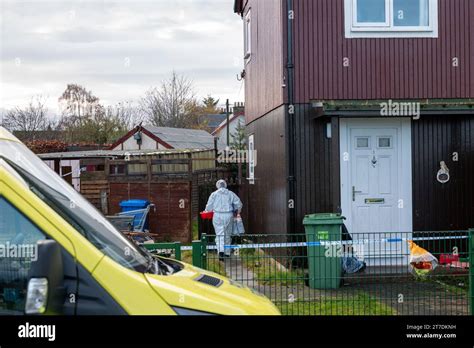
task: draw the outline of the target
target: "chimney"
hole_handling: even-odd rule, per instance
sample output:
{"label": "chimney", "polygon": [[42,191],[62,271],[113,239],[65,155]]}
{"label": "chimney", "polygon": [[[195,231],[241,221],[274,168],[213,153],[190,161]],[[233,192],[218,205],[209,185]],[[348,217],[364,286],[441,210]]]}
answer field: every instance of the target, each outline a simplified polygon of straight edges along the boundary
{"label": "chimney", "polygon": [[245,106],[244,102],[236,102],[234,103],[233,112],[234,116],[241,116],[245,115]]}

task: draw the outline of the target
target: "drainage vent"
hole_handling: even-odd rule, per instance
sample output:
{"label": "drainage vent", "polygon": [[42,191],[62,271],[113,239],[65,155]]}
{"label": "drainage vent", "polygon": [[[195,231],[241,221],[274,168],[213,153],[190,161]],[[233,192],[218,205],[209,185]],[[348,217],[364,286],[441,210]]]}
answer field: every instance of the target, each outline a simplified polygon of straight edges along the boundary
{"label": "drainage vent", "polygon": [[206,275],[201,275],[201,276],[195,279],[195,280],[199,282],[204,283],[211,286],[218,287],[221,285],[222,285],[223,281],[217,278]]}

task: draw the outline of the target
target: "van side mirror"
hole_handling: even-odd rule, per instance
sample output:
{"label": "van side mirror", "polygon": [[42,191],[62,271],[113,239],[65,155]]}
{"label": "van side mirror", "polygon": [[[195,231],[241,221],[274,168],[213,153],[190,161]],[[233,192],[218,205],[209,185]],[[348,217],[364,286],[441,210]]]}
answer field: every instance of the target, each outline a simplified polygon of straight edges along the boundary
{"label": "van side mirror", "polygon": [[60,244],[53,240],[42,240],[37,242],[37,251],[35,259],[31,262],[31,267],[28,274],[28,282],[25,309],[25,314],[60,314],[64,299],[64,293],[63,282],[64,274],[63,263]]}

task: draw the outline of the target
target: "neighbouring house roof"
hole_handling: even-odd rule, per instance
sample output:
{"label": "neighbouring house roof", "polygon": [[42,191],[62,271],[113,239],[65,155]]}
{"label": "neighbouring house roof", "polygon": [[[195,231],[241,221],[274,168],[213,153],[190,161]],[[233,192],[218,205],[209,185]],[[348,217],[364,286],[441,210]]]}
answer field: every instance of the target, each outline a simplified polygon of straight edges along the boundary
{"label": "neighbouring house roof", "polygon": [[25,140],[24,143],[26,146],[36,154],[51,153],[63,152],[95,150],[104,149],[108,148],[111,145],[101,145],[89,143],[85,143],[69,144],[63,141],[62,140],[51,140]]}
{"label": "neighbouring house roof", "polygon": [[68,147],[66,143],[62,141],[58,140],[33,140],[29,141],[24,141],[24,144],[32,151],[36,154],[56,152],[63,151],[67,151]]}
{"label": "neighbouring house roof", "polygon": [[214,137],[206,131],[202,130],[163,127],[145,126],[145,128],[165,142],[169,144],[175,149],[214,149]]}
{"label": "neighbouring house roof", "polygon": [[91,142],[69,142],[67,139],[66,132],[57,130],[45,130],[41,131],[14,131],[13,133],[19,140],[23,142],[35,153],[41,153],[65,151],[81,151],[103,149],[109,148],[110,144],[99,144]]}
{"label": "neighbouring house roof", "polygon": [[167,155],[174,154],[197,153],[208,151],[209,150],[176,150],[172,149],[170,150],[101,150],[83,151],[63,152],[39,154],[38,156],[43,160],[74,160],[96,158],[100,158],[119,159],[128,156],[136,157],[137,156],[148,156]]}
{"label": "neighbouring house roof", "polygon": [[[227,126],[227,120],[224,120],[211,134],[215,136],[216,134]],[[237,115],[232,115],[229,120],[229,125],[240,118],[244,118],[245,116],[241,114]]]}
{"label": "neighbouring house roof", "polygon": [[199,120],[201,124],[206,124],[207,127],[211,133],[225,120],[226,120],[226,114],[209,114],[205,115],[201,115]]}
{"label": "neighbouring house roof", "polygon": [[207,132],[203,130],[188,129],[182,128],[159,127],[148,125],[143,126],[138,126],[133,129],[123,137],[116,141],[111,147],[111,150],[125,141],[139,131],[141,131],[168,149],[213,149],[215,148],[213,136]]}

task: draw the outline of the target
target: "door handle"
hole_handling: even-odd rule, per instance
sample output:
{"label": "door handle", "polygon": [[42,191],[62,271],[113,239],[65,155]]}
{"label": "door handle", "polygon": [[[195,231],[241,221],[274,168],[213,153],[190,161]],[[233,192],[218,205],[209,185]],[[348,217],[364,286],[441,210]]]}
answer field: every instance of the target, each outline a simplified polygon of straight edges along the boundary
{"label": "door handle", "polygon": [[355,201],[355,197],[357,193],[362,193],[362,191],[357,191],[355,190],[355,186],[352,186],[352,200]]}

